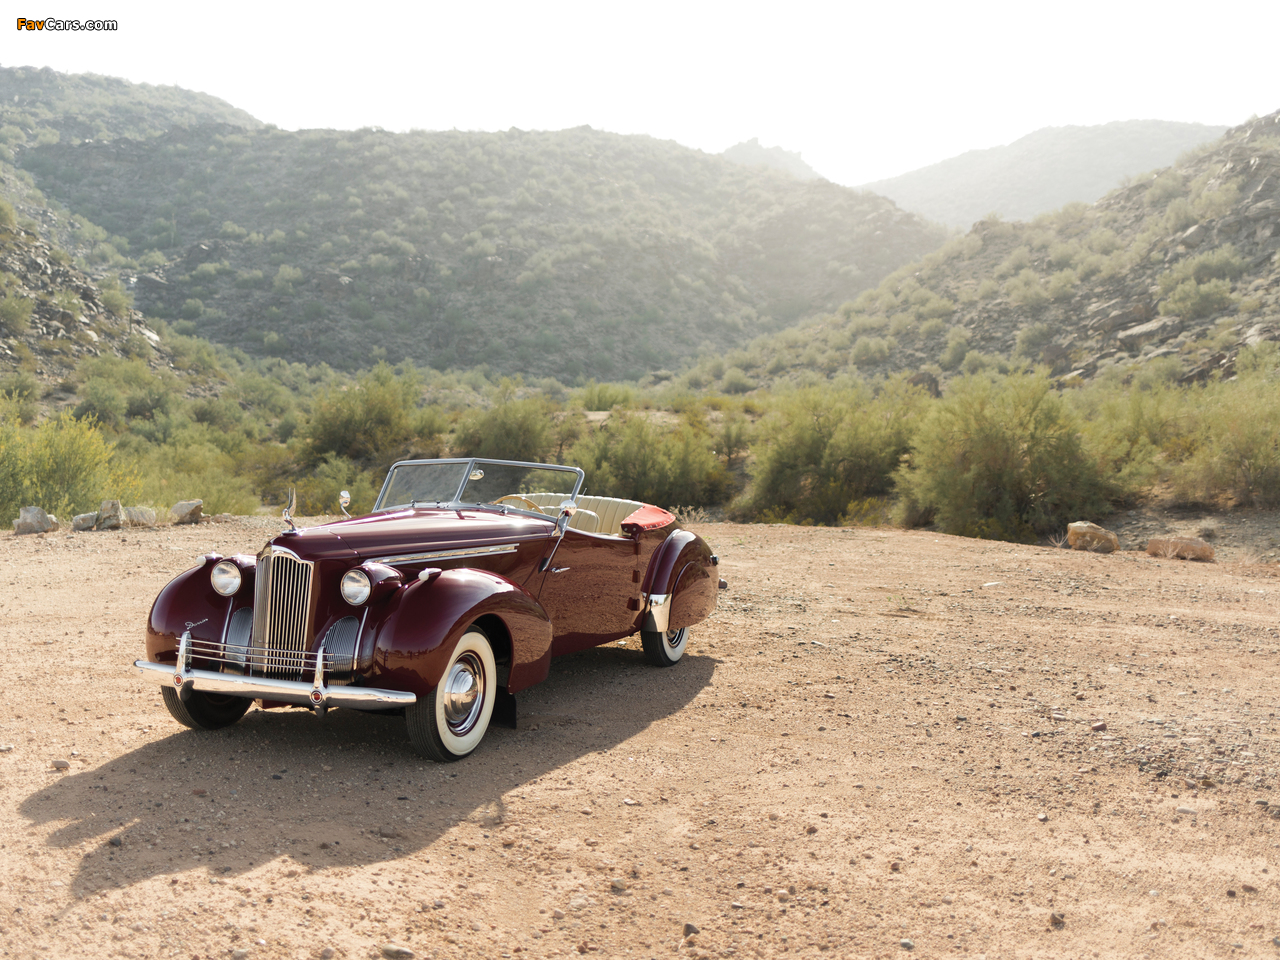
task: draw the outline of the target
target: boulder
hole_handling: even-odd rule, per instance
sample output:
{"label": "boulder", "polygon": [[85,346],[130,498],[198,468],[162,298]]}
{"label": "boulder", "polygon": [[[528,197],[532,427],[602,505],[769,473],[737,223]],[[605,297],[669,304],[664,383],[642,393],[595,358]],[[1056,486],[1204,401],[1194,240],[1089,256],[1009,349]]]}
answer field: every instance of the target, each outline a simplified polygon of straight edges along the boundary
{"label": "boulder", "polygon": [[27,506],[20,508],[19,517],[13,521],[15,535],[31,534],[57,531],[60,527],[56,516],[49,515],[41,508],[37,506]]}
{"label": "boulder", "polygon": [[1134,351],[1149,342],[1162,342],[1178,334],[1182,328],[1182,320],[1176,317],[1159,317],[1159,318],[1127,328],[1116,334],[1116,338],[1127,351]]}
{"label": "boulder", "polygon": [[1204,540],[1199,538],[1167,537],[1158,537],[1149,539],[1146,550],[1148,555],[1161,558],[1195,560],[1206,562],[1213,562],[1215,555],[1214,548]]}
{"label": "boulder", "polygon": [[200,522],[202,514],[203,501],[199,499],[182,501],[173,504],[170,510],[170,516],[173,524],[196,524]]}
{"label": "boulder", "polygon": [[75,531],[88,531],[93,529],[98,521],[98,512],[82,514],[73,517],[72,528]]}
{"label": "boulder", "polygon": [[119,528],[123,522],[123,508],[120,500],[103,500],[98,513],[98,521],[95,529],[102,530],[110,530]]}
{"label": "boulder", "polygon": [[1071,549],[1105,553],[1111,553],[1119,548],[1118,536],[1113,532],[1091,522],[1085,521],[1079,521],[1068,524],[1068,543]]}
{"label": "boulder", "polygon": [[1204,224],[1197,223],[1182,233],[1179,238],[1179,241],[1186,246],[1193,248],[1197,247],[1208,238],[1210,231]]}
{"label": "boulder", "polygon": [[156,514],[153,508],[143,506],[123,507],[124,519],[124,525],[131,527],[150,527],[156,524]]}

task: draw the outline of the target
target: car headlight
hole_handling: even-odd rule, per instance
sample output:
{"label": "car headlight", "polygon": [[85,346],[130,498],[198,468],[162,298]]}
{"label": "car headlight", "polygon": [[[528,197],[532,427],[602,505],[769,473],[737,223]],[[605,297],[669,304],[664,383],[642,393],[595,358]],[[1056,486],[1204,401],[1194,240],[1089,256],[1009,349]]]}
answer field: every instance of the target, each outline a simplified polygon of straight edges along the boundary
{"label": "car headlight", "polygon": [[233,596],[240,588],[242,583],[242,575],[240,569],[234,562],[225,560],[216,564],[211,570],[211,584],[216,592],[225,597]]}
{"label": "car headlight", "polygon": [[371,580],[363,570],[357,569],[351,569],[343,576],[340,589],[343,597],[350,605],[357,606],[367,601],[371,593]]}

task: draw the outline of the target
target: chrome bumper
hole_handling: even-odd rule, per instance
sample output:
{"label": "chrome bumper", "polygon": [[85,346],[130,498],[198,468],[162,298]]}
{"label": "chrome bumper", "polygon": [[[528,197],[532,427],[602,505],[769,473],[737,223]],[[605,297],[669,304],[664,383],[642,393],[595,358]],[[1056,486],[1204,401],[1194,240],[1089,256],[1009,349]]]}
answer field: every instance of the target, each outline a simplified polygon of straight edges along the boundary
{"label": "chrome bumper", "polygon": [[186,668],[138,659],[133,665],[141,674],[158,676],[182,692],[191,689],[257,699],[265,699],[302,705],[321,712],[330,707],[343,707],[374,710],[402,707],[416,702],[416,695],[410,692],[353,686],[328,686],[323,681],[323,675],[314,683],[248,676]]}

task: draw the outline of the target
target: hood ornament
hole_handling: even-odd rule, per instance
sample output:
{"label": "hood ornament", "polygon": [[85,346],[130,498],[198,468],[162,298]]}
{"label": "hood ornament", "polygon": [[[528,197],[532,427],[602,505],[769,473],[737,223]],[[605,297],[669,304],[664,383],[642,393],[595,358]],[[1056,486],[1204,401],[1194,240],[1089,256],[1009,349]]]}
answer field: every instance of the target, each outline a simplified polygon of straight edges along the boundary
{"label": "hood ornament", "polygon": [[346,509],[351,501],[351,497],[349,491],[344,489],[340,492],[339,501],[339,505],[342,512],[348,519],[351,516]]}
{"label": "hood ornament", "polygon": [[289,525],[289,532],[297,532],[297,527],[293,519],[292,514],[296,507],[296,489],[291,487],[288,500],[282,512],[282,517]]}

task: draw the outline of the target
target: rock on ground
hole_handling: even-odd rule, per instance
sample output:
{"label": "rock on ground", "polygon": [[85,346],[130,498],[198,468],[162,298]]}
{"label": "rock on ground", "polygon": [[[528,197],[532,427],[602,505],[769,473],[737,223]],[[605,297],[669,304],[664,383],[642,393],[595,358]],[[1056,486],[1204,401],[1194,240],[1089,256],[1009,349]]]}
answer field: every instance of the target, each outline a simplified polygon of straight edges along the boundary
{"label": "rock on ground", "polygon": [[203,501],[199,499],[182,501],[173,504],[170,510],[170,516],[173,524],[195,524],[200,522],[202,514]]}
{"label": "rock on ground", "polygon": [[1089,521],[1079,521],[1068,524],[1068,545],[1075,550],[1084,550],[1101,553],[1111,553],[1119,548],[1119,539],[1115,533]]}
{"label": "rock on ground", "polygon": [[19,517],[13,521],[14,535],[22,535],[57,531],[60,527],[56,516],[48,515],[40,506],[27,506],[20,508]]}
{"label": "rock on ground", "polygon": [[1206,562],[1213,561],[1215,557],[1214,547],[1201,538],[1168,537],[1155,537],[1148,541],[1146,552],[1149,556],[1173,559],[1197,560]]}

